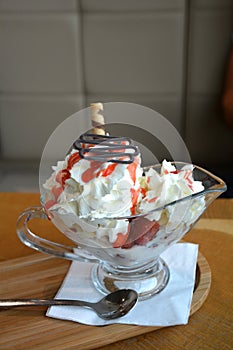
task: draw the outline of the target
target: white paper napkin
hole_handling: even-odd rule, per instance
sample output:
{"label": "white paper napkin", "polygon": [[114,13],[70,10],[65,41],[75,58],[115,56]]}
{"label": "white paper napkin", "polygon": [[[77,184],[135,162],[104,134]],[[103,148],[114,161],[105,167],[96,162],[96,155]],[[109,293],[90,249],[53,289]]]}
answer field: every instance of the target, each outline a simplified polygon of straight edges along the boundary
{"label": "white paper napkin", "polygon": [[[105,325],[113,323],[133,324],[147,326],[169,326],[173,325],[186,324],[188,321],[192,299],[195,277],[196,264],[198,251],[198,245],[189,243],[178,243],[167,249],[161,256],[168,265],[170,270],[170,279],[168,284],[164,290],[158,294],[147,300],[137,302],[136,306],[126,315],[118,319],[111,321],[106,321],[98,317],[95,312],[87,308],[67,306],[54,306],[49,308],[47,312],[47,316],[60,319],[73,321],[89,325]],[[71,266],[56,297],[66,299],[78,299],[91,301],[95,302],[104,296],[94,288],[91,279],[91,270],[94,264],[88,263],[72,262]]]}

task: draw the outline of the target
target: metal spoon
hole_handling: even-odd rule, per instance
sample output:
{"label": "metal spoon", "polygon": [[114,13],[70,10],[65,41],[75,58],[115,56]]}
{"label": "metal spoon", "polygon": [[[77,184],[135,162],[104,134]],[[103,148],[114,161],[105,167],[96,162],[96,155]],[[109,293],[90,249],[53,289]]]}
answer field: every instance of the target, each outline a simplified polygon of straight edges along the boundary
{"label": "metal spoon", "polygon": [[26,306],[51,306],[55,305],[64,306],[81,306],[93,309],[101,319],[110,320],[121,317],[127,314],[133,307],[137,301],[138,297],[137,293],[133,290],[127,289],[122,289],[109,294],[96,303],[79,300],[53,299],[49,300],[43,299],[8,299],[0,300],[0,308],[8,308]]}

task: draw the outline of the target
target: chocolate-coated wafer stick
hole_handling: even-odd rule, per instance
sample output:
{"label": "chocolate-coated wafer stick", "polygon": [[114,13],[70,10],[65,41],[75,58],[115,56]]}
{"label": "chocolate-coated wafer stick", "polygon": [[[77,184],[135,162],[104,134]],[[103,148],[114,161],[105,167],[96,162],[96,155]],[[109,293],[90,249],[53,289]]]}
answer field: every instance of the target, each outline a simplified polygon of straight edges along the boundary
{"label": "chocolate-coated wafer stick", "polygon": [[91,109],[91,117],[92,129],[92,133],[98,135],[105,135],[105,123],[103,113],[103,104],[98,102],[99,103],[91,103],[90,107]]}

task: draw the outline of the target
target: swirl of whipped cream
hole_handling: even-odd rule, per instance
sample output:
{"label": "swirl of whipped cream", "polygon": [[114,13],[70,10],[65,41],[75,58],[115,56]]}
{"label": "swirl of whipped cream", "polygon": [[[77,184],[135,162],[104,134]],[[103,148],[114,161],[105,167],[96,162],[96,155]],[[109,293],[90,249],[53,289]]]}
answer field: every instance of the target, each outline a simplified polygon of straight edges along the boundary
{"label": "swirl of whipped cream", "polygon": [[[173,227],[181,222],[184,217],[186,221],[193,222],[198,217],[201,211],[203,211],[203,200],[199,199],[194,202],[192,198],[188,204],[180,202],[172,206],[168,206],[165,210],[153,211],[156,209],[196,193],[200,192],[205,189],[201,181],[195,181],[193,177],[193,164],[188,164],[184,166],[178,171],[175,166],[165,160],[162,163],[160,174],[152,168],[151,168],[146,172],[143,181],[143,185],[146,189],[144,198],[141,201],[138,206],[138,211],[141,213],[146,213],[153,212],[146,217],[150,220],[160,221],[164,224],[172,224]],[[196,204],[198,200],[199,205]]]}
{"label": "swirl of whipped cream", "polygon": [[158,234],[164,235],[163,231],[171,232],[175,229],[182,232],[199,217],[205,206],[205,201],[204,197],[190,199],[189,203],[183,201],[167,206],[163,209],[155,210],[168,204],[203,190],[204,188],[200,181],[195,181],[193,177],[193,164],[188,164],[179,170],[169,162],[164,160],[159,174],[152,166],[144,175],[142,167],[140,156],[135,157],[134,162],[130,164],[104,163],[80,158],[79,153],[74,149],[63,161],[59,161],[53,168],[53,173],[44,185],[46,192],[45,209],[54,210],[61,215],[62,220],[69,227],[77,227],[87,235],[92,234],[98,239],[114,244],[118,238],[129,234],[129,221],[125,219],[119,220],[115,217],[127,217],[138,214],[146,214],[146,220],[159,222],[160,230]]}
{"label": "swirl of whipped cream", "polygon": [[140,194],[140,185],[139,181],[143,171],[140,165],[141,160],[139,156],[135,157],[134,162],[130,164],[112,163],[106,163],[95,161],[91,161],[84,159],[80,159],[77,151],[72,151],[63,162],[58,162],[57,166],[53,167],[53,173],[43,186],[51,196],[47,202],[47,209],[57,209],[68,213],[72,211],[81,218],[97,219],[107,217],[128,216],[132,215]]}

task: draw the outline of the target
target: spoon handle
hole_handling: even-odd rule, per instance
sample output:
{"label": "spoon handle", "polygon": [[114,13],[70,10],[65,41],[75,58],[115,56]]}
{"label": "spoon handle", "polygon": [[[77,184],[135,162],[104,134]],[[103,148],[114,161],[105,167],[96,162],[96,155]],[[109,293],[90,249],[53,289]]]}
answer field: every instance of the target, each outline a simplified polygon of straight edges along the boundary
{"label": "spoon handle", "polygon": [[55,305],[66,306],[80,306],[91,307],[91,303],[79,300],[56,299],[50,299],[52,300],[46,299],[2,299],[4,300],[0,300],[0,308],[8,308],[26,306],[51,306]]}

